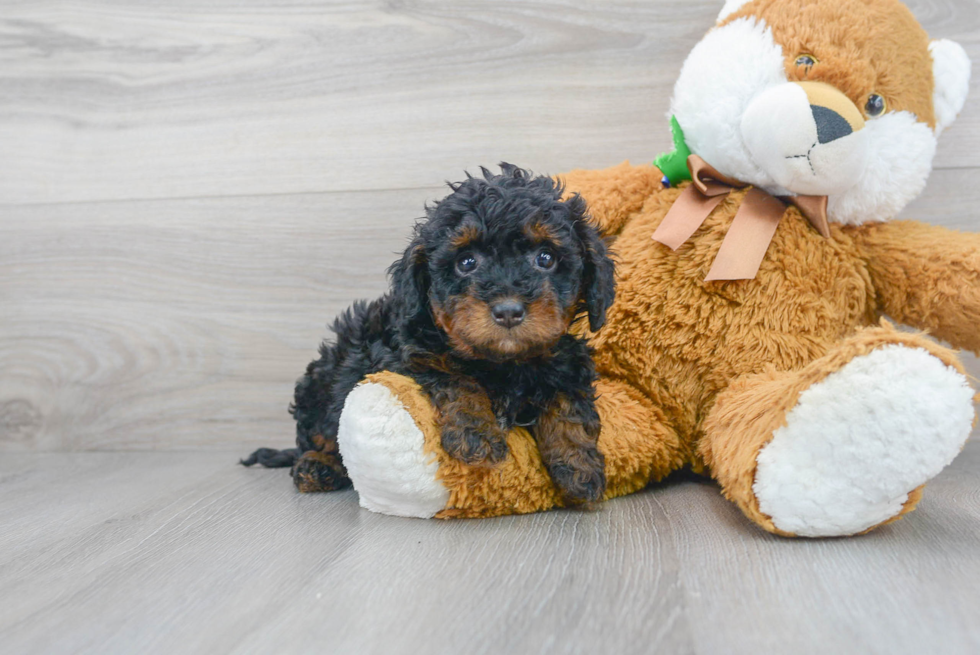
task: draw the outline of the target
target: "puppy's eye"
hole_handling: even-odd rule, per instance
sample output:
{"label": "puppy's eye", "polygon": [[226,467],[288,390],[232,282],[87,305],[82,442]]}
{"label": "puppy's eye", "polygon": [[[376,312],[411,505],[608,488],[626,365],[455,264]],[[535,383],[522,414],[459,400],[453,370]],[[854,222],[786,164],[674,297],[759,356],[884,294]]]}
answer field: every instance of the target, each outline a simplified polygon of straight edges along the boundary
{"label": "puppy's eye", "polygon": [[478,261],[473,255],[467,254],[458,258],[456,262],[456,270],[461,274],[467,274],[472,272],[478,267]]}
{"label": "puppy's eye", "polygon": [[819,62],[813,55],[807,54],[800,54],[795,61],[795,65],[803,68],[807,71]]}
{"label": "puppy's eye", "polygon": [[545,270],[549,270],[553,268],[556,262],[555,256],[548,250],[541,250],[536,256],[534,262],[539,269]]}
{"label": "puppy's eye", "polygon": [[879,116],[884,113],[887,107],[887,104],[884,98],[878,94],[871,94],[868,98],[865,107],[865,111],[868,116],[875,117]]}

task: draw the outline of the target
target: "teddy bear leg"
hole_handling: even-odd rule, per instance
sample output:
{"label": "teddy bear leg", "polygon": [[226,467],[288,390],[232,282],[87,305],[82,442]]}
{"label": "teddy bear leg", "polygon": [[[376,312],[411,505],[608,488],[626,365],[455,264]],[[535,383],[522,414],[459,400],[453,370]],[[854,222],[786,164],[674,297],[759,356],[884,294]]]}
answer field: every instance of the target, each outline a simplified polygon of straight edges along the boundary
{"label": "teddy bear leg", "polygon": [[919,335],[899,333],[888,327],[868,328],[844,342],[826,356],[797,371],[745,376],[721,393],[706,420],[700,452],[725,493],[752,520],[768,531],[788,536],[838,536],[860,533],[895,520],[913,509],[921,494],[921,487],[954,459],[970,434],[974,419],[973,392],[954,353]]}
{"label": "teddy bear leg", "polygon": [[[543,511],[563,504],[560,494],[549,477],[533,437],[521,427],[507,433],[508,454],[505,460],[492,467],[467,465],[449,456],[442,448],[434,410],[416,383],[407,377],[385,372],[370,376],[348,396],[340,421],[338,440],[346,468],[364,508],[383,513],[424,518],[482,517]],[[602,423],[598,446],[604,456],[607,484],[605,499],[639,490],[652,480],[661,478],[684,463],[679,439],[660,413],[642,394],[621,382],[600,380],[597,386],[598,396],[597,407]]]}

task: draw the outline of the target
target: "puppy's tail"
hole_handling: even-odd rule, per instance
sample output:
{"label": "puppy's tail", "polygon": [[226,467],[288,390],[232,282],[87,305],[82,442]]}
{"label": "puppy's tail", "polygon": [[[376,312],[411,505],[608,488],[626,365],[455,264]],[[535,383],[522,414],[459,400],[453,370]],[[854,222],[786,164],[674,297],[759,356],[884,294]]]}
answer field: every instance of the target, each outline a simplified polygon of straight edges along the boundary
{"label": "puppy's tail", "polygon": [[240,464],[249,467],[257,463],[268,468],[276,468],[291,467],[300,456],[300,452],[298,448],[279,450],[268,448],[259,448],[246,458],[239,461]]}

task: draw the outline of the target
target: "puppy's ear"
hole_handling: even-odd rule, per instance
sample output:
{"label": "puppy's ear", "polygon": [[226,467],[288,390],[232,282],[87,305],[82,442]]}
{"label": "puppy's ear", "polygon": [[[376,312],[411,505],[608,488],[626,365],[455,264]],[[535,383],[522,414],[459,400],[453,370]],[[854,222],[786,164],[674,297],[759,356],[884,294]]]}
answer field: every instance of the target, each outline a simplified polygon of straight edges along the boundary
{"label": "puppy's ear", "polygon": [[403,313],[401,320],[402,326],[415,333],[432,323],[428,295],[430,283],[428,263],[421,236],[416,228],[415,237],[406,249],[401,259],[393,263],[388,270],[391,280],[392,293],[400,301]]}
{"label": "puppy's ear", "polygon": [[582,284],[582,297],[587,308],[590,330],[595,333],[604,325],[608,308],[612,305],[615,297],[615,268],[605,243],[596,227],[592,224],[587,212],[586,202],[576,193],[565,202],[572,214],[575,231],[580,243],[584,265]]}

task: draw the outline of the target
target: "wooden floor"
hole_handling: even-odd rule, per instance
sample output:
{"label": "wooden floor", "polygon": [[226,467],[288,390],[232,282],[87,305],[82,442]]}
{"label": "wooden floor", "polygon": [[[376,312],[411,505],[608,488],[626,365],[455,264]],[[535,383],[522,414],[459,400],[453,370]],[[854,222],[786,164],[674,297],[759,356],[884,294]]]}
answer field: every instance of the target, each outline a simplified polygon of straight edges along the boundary
{"label": "wooden floor", "polygon": [[[757,532],[708,483],[684,478],[605,505],[601,510],[447,523],[397,519],[360,511],[353,492],[314,496],[296,495],[283,471],[244,470],[233,462],[255,446],[289,444],[291,389],[333,316],[354,300],[382,292],[385,274],[424,203],[445,193],[442,184],[480,166],[507,160],[546,173],[650,160],[670,145],[666,119],[670,90],[686,54],[713,21],[722,1],[549,0],[348,2],[339,0],[163,0],[155,2],[0,0],[0,653],[373,652],[978,653],[980,646],[980,444],[977,439],[929,488],[920,509],[905,521],[853,540],[787,541]],[[904,216],[980,231],[980,77],[976,74],[965,112],[941,139],[931,183]],[[980,4],[974,0],[910,0],[908,4],[934,37],[956,39],[980,63]],[[967,355],[968,370],[980,378],[980,361]]]}
{"label": "wooden floor", "polygon": [[973,441],[956,461],[930,485],[920,508],[905,520],[860,538],[811,541],[781,539],[757,531],[707,482],[679,479],[609,503],[594,512],[563,511],[486,520],[429,521],[381,516],[358,509],[355,491],[310,495],[295,494],[286,472],[239,468],[232,453],[59,453],[7,455],[0,461],[0,653],[76,653],[504,653],[980,653],[980,442]]}

